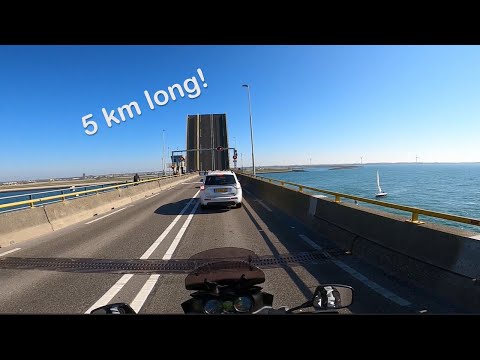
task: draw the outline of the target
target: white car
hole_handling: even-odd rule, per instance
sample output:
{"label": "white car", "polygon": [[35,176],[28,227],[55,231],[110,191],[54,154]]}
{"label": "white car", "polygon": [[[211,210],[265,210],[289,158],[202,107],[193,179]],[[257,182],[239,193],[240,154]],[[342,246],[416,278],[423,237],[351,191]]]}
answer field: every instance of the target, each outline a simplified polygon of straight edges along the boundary
{"label": "white car", "polygon": [[207,174],[203,183],[200,188],[200,203],[203,210],[209,205],[230,206],[234,206],[239,209],[242,205],[242,188],[234,172],[230,171],[212,171]]}

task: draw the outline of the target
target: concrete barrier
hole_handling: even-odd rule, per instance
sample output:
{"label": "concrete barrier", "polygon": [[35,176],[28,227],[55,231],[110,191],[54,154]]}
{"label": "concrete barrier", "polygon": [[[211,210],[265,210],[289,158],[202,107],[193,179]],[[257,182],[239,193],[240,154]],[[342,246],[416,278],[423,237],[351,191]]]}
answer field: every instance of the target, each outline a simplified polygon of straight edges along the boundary
{"label": "concrete barrier", "polygon": [[164,179],[152,182],[143,183],[132,186],[98,194],[50,204],[39,207],[3,213],[0,213],[0,247],[9,245],[34,238],[79,222],[91,219],[95,216],[126,205],[152,194],[168,189],[176,185],[184,182],[196,176],[196,174]]}
{"label": "concrete barrier", "polygon": [[454,300],[471,309],[480,309],[480,270],[480,241],[471,237],[474,233],[455,228],[426,223],[419,225],[407,221],[408,215],[404,217],[377,210],[346,203],[337,203],[332,200],[313,196],[259,179],[239,175],[239,180],[244,188],[288,215],[294,217],[312,230],[334,242],[337,246],[358,256],[392,274],[402,278],[406,278],[431,290],[440,296]]}
{"label": "concrete barrier", "polygon": [[101,194],[78,198],[74,200],[45,205],[45,209],[48,219],[52,225],[54,231],[60,229],[78,222],[90,219],[94,216],[128,204],[132,202],[130,196],[121,196],[121,194],[114,194],[118,191]]}
{"label": "concrete barrier", "polygon": [[11,245],[25,239],[31,238],[39,234],[43,234],[54,231],[51,225],[49,222],[44,208],[30,208],[27,209],[16,211],[0,213],[0,247]]}

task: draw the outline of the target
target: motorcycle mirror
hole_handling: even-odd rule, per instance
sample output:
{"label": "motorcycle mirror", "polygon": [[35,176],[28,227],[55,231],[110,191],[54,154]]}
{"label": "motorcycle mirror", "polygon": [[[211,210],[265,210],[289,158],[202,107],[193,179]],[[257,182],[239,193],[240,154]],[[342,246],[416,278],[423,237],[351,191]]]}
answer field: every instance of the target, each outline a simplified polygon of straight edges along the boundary
{"label": "motorcycle mirror", "polygon": [[317,287],[314,294],[313,301],[313,307],[316,309],[338,309],[347,307],[351,305],[353,300],[353,288],[349,286],[332,284],[325,284]]}
{"label": "motorcycle mirror", "polygon": [[136,313],[128,304],[124,303],[116,303],[114,304],[109,304],[95,309],[90,312],[90,314],[100,315],[109,314],[136,314]]}

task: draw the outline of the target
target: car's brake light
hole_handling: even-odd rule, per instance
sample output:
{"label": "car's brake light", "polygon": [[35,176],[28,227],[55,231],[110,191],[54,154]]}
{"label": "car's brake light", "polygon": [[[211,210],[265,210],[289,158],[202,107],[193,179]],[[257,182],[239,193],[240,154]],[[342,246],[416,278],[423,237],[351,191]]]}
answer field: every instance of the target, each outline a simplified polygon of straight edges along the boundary
{"label": "car's brake light", "polygon": [[239,183],[236,183],[235,186],[236,189],[240,189],[241,187]]}
{"label": "car's brake light", "polygon": [[205,190],[205,186],[203,185],[200,186],[200,191],[204,191]]}

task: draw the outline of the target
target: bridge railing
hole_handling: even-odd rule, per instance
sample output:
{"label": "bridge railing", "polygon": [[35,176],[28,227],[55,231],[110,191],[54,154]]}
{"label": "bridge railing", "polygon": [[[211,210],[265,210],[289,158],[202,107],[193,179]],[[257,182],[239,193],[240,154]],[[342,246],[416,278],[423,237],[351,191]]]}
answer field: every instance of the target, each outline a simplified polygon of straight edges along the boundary
{"label": "bridge railing", "polygon": [[[416,224],[422,224],[423,222],[419,220],[419,215],[423,215],[427,216],[471,225],[480,226],[480,219],[471,218],[449,214],[429,210],[413,207],[391,203],[369,199],[347,194],[311,187],[286,181],[263,177],[257,175],[255,178],[263,181],[277,184],[281,186],[285,186],[288,185],[300,192],[304,192],[304,190],[309,190],[311,191],[329,195],[333,197],[335,202],[340,203],[342,198],[349,199],[359,202],[367,203],[387,208],[399,210],[411,213],[411,218],[409,221]],[[240,172],[241,175],[253,178],[253,175]]]}
{"label": "bridge railing", "polygon": [[[58,201],[64,201],[84,195],[91,195],[109,191],[122,188],[127,188],[135,185],[171,178],[178,177],[181,175],[169,175],[171,176],[166,176],[143,180],[136,182],[131,182],[119,183],[109,186],[102,187],[89,190],[70,192],[72,193],[63,193],[59,195],[50,196],[37,198],[33,198],[34,193],[30,194],[16,195],[17,196],[28,196],[29,199],[21,201],[7,203],[5,204],[0,204],[0,210],[3,209],[14,208],[19,206],[26,205],[32,208],[36,205],[45,205],[46,203],[50,203]],[[18,210],[23,209],[26,207],[15,209]],[[64,191],[69,189],[63,189]],[[57,192],[62,190],[56,190]]]}

